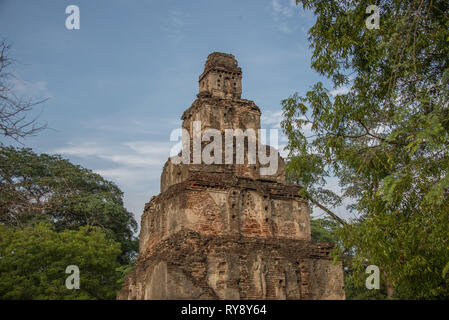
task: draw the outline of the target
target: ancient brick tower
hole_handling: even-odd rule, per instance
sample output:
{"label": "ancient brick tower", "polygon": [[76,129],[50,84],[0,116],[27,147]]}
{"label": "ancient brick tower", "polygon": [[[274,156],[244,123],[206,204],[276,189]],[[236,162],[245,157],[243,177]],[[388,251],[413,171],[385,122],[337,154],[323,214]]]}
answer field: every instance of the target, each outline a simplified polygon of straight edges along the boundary
{"label": "ancient brick tower", "polygon": [[[285,184],[284,162],[275,150],[279,162],[277,173],[264,176],[260,174],[261,163],[249,164],[245,154],[245,164],[175,164],[169,159],[165,165],[161,177],[161,193],[146,204],[141,223],[139,255],[136,266],[127,277],[117,299],[345,299],[342,264],[334,265],[329,255],[332,244],[311,242],[309,208],[307,202],[298,195],[300,186]],[[242,72],[233,55],[214,52],[208,56],[204,71],[199,80],[200,89],[198,97],[182,116],[183,128],[187,129],[192,140],[193,121],[201,121],[201,129],[214,128],[222,132],[226,129],[259,129],[261,112],[253,101],[241,99],[241,87]]]}

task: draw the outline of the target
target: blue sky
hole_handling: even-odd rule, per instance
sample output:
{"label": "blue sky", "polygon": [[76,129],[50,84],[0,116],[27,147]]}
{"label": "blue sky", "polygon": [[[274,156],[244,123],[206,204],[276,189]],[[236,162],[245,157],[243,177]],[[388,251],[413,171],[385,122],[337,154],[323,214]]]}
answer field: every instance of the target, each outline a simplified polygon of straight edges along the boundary
{"label": "blue sky", "polygon": [[[243,98],[254,100],[263,112],[262,123],[263,128],[277,127],[281,117],[280,101],[295,92],[305,93],[313,83],[324,80],[310,68],[311,51],[307,38],[307,32],[315,20],[313,13],[304,11],[289,0],[230,0],[226,1],[206,0],[181,1],[177,0],[50,0],[0,0],[0,37],[13,44],[9,55],[18,61],[13,70],[17,78],[15,89],[17,93],[38,98],[50,98],[42,107],[41,122],[46,122],[51,129],[25,140],[24,144],[37,152],[58,153],[75,163],[91,169],[118,184],[125,194],[125,205],[139,220],[145,203],[154,195],[159,194],[159,180],[162,168],[169,155],[171,131],[181,126],[181,114],[195,100],[198,89],[198,76],[202,73],[207,54],[216,51],[234,54],[243,70]],[[67,30],[65,7],[74,4],[80,8],[80,30]],[[3,143],[12,143],[2,138]]]}

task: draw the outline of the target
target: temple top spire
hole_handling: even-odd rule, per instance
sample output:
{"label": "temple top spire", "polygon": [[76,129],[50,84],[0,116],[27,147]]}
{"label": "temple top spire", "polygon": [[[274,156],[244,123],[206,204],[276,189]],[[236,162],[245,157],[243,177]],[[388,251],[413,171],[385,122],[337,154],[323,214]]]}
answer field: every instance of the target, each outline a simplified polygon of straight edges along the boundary
{"label": "temple top spire", "polygon": [[228,54],[217,52],[213,52],[208,56],[203,73],[199,76],[199,90],[200,94],[208,94],[214,97],[230,99],[241,99],[242,87],[241,81],[242,77],[242,72],[240,67],[238,67],[238,62],[232,54]]}

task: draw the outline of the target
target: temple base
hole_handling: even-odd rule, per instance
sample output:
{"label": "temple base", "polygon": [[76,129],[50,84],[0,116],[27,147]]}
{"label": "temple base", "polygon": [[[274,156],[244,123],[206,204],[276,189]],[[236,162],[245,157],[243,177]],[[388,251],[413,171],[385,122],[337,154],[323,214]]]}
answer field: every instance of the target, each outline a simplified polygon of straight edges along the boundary
{"label": "temple base", "polygon": [[140,256],[136,266],[126,278],[123,288],[118,295],[118,299],[266,299],[278,300],[289,299],[345,299],[343,272],[341,262],[334,263],[329,255],[333,244],[286,239],[265,239],[234,236],[206,236],[184,229],[160,242],[148,256]]}

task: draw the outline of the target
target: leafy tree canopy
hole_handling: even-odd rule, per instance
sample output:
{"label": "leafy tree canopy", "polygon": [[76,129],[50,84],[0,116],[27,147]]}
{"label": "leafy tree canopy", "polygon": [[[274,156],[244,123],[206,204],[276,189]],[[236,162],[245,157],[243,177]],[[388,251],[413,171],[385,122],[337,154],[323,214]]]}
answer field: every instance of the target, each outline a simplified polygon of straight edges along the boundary
{"label": "leafy tree canopy", "polygon": [[116,185],[89,170],[73,164],[59,156],[43,154],[38,155],[29,149],[0,146],[0,223],[7,226],[21,228],[43,221],[50,222],[54,231],[77,230],[81,226],[96,226],[100,227],[121,245],[122,253],[120,260],[124,265],[134,257],[138,244],[134,236],[137,226],[132,214],[123,207],[123,194]]}
{"label": "leafy tree canopy", "polygon": [[[386,292],[385,283],[381,283],[381,287],[380,290],[375,289],[369,290],[364,285],[367,275],[366,273],[356,272],[351,268],[351,260],[354,253],[346,251],[344,256],[342,258],[344,272],[345,290],[346,300],[382,300],[386,298]],[[312,241],[317,242],[332,242],[341,247],[341,242],[337,234],[341,226],[338,222],[329,218],[311,218],[311,231]]]}
{"label": "leafy tree canopy", "polygon": [[[357,211],[360,218],[341,229],[339,233],[345,247],[354,249],[353,269],[363,273],[367,263],[377,265],[394,288],[395,296],[402,298],[440,298],[449,296],[449,200],[449,14],[449,1],[350,1],[304,0],[299,2],[306,9],[312,9],[318,18],[309,32],[309,39],[313,50],[312,67],[331,81],[333,89],[339,89],[340,94],[331,94],[331,89],[319,82],[303,95],[295,94],[282,102],[285,117],[282,126],[289,139],[289,157],[288,170],[305,188],[305,194],[314,203],[318,201],[331,206],[341,203],[343,197],[355,200],[351,209]],[[365,11],[372,4],[378,5],[380,16],[380,29],[367,29],[365,23],[370,14]],[[338,195],[326,188],[326,179],[330,176],[338,177],[343,196]]]}
{"label": "leafy tree canopy", "polygon": [[328,218],[312,218],[310,222],[311,226],[311,235],[312,241],[317,242],[328,242],[337,243],[338,239],[335,232],[339,225],[337,222]]}
{"label": "leafy tree canopy", "polygon": [[[0,299],[34,299],[38,300],[47,299],[115,299],[119,285],[118,281],[121,276],[116,270],[119,266],[120,244],[108,237],[101,228],[84,226],[76,230],[66,230],[58,233],[52,230],[49,224],[42,223],[32,227],[26,227],[20,230],[5,226],[0,226]],[[66,268],[71,265],[76,265],[79,269],[79,289],[67,289],[66,280],[72,273],[65,274]]]}

